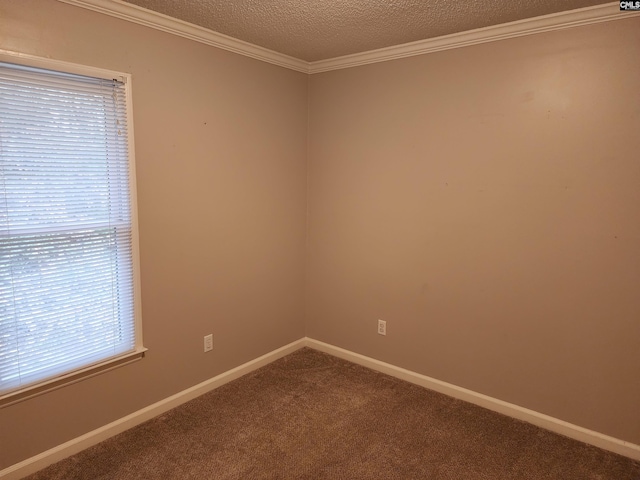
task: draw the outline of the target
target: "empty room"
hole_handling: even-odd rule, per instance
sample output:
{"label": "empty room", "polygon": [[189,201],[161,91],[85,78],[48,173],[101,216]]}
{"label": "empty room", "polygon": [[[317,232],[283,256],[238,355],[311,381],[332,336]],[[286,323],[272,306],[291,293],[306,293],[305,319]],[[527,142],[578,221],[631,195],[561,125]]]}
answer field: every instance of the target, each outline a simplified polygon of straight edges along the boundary
{"label": "empty room", "polygon": [[396,0],[259,1],[255,0],[0,0],[0,479],[485,479],[640,480],[640,3],[567,0],[459,2]]}

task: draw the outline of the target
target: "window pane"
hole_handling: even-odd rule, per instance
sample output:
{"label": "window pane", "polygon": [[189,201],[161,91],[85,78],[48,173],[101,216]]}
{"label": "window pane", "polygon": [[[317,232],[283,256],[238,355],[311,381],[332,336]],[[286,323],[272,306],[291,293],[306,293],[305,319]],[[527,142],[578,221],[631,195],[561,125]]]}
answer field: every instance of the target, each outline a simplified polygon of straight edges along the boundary
{"label": "window pane", "polygon": [[125,86],[119,82],[0,63],[0,394],[135,350],[134,290]]}
{"label": "window pane", "polygon": [[[133,306],[126,295],[122,299],[113,292],[132,289],[131,278],[123,278],[124,285],[119,285],[120,280],[117,274],[118,246],[115,229],[104,228],[99,230],[75,232],[71,234],[57,234],[17,237],[0,241],[0,291],[12,291],[13,301],[11,305],[0,304],[0,317],[14,316],[16,327],[7,333],[7,339],[18,352],[13,360],[12,373],[2,380],[11,381],[13,376],[20,375],[23,382],[45,375],[50,376],[131,350],[134,346],[133,330],[122,324],[120,318],[123,313],[133,316]],[[0,362],[9,360],[0,355]]]}

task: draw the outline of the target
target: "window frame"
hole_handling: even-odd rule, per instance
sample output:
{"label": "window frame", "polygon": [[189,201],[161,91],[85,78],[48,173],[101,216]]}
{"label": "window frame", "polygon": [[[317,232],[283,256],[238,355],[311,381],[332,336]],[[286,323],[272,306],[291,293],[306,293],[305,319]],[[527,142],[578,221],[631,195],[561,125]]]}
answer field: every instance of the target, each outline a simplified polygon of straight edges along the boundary
{"label": "window frame", "polygon": [[50,70],[62,73],[67,73],[111,80],[116,79],[124,84],[126,102],[129,187],[130,205],[133,290],[134,334],[135,350],[110,359],[87,365],[79,368],[0,395],[0,409],[27,399],[80,381],[134,362],[143,358],[147,350],[143,345],[139,239],[134,137],[132,79],[131,74],[41,57],[0,49],[0,62]]}

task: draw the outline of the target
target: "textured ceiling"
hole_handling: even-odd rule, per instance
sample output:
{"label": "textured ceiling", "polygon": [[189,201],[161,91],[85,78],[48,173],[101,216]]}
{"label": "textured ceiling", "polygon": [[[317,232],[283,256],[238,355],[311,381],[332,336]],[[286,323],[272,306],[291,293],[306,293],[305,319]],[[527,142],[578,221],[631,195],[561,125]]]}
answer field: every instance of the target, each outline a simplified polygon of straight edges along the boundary
{"label": "textured ceiling", "polygon": [[316,61],[464,31],[603,3],[603,0],[469,0],[465,1],[443,0],[124,0],[130,3],[257,45],[306,61]]}

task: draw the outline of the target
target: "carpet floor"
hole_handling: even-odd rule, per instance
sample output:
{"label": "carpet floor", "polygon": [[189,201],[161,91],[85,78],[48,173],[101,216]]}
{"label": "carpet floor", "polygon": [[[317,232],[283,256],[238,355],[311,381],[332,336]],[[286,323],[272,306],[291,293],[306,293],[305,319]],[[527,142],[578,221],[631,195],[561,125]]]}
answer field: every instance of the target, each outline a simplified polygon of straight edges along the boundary
{"label": "carpet floor", "polygon": [[239,479],[430,479],[473,480],[477,479],[640,480],[640,464],[629,459],[359,366],[308,348],[304,348],[181,406],[30,476],[28,480]]}

